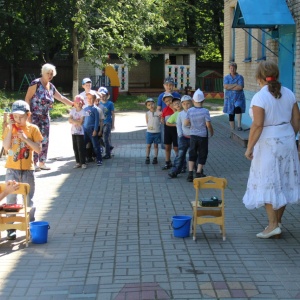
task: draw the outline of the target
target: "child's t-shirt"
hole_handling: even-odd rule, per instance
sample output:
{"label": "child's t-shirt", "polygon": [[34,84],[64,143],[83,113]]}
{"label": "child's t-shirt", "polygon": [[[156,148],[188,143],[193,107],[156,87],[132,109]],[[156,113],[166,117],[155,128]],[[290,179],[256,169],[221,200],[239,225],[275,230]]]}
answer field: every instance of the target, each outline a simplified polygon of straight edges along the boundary
{"label": "child's t-shirt", "polygon": [[[7,168],[18,170],[34,170],[33,153],[34,151],[24,142],[19,139],[17,135],[13,130],[11,147],[8,151],[7,160],[5,166]],[[24,133],[27,137],[34,142],[38,142],[39,143],[43,141],[43,137],[38,127],[35,125],[27,122],[25,127],[20,128],[24,131]],[[9,129],[7,126],[4,131],[3,138],[7,136]]]}
{"label": "child's t-shirt", "polygon": [[101,102],[99,103],[100,107],[102,110],[104,114],[104,124],[111,124],[112,122],[112,111],[114,111],[114,106],[113,102],[109,101],[108,101],[105,103]]}
{"label": "child's t-shirt", "polygon": [[99,114],[97,108],[94,106],[88,106],[84,108],[85,116],[83,126],[84,129],[93,128],[93,130],[97,131],[99,126]]}
{"label": "child's t-shirt", "polygon": [[176,124],[179,112],[180,111],[177,111],[173,113],[168,119],[168,123],[172,124]]}
{"label": "child's t-shirt", "polygon": [[[85,115],[85,111],[83,109],[79,111],[76,110],[76,108],[73,108],[70,112],[70,116],[76,121],[78,121],[82,119]],[[74,135],[84,135],[83,125],[78,125],[72,124],[71,129],[71,134]]]}
{"label": "child's t-shirt", "polygon": [[160,131],[160,116],[155,112],[147,111],[149,112],[146,112],[147,117],[148,121],[147,128],[147,132],[154,133],[159,133]]}
{"label": "child's t-shirt", "polygon": [[178,137],[184,136],[186,137],[190,137],[190,126],[185,126],[184,124],[184,120],[185,120],[187,115],[187,111],[183,110],[178,114],[178,115],[176,124]]}
{"label": "child's t-shirt", "polygon": [[164,108],[162,112],[161,117],[165,119],[165,125],[171,115],[174,113],[173,109],[170,107],[168,106]]}
{"label": "child's t-shirt", "polygon": [[208,135],[207,131],[206,122],[210,122],[211,120],[209,111],[205,108],[201,107],[193,107],[189,109],[188,109],[186,118],[190,120],[191,125],[190,128],[190,134],[193,135],[203,137],[207,137]]}

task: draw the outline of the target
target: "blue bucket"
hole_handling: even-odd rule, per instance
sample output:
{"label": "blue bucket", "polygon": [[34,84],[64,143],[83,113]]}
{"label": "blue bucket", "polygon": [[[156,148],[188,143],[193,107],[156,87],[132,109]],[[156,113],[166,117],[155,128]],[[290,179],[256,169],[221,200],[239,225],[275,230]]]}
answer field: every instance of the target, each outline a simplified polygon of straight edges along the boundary
{"label": "blue bucket", "polygon": [[30,222],[30,229],[31,239],[32,243],[39,244],[47,243],[48,231],[48,229],[50,229],[49,223],[47,222],[42,221],[38,221],[36,222]]}
{"label": "blue bucket", "polygon": [[190,233],[190,228],[192,216],[173,216],[172,221],[172,227],[174,231],[174,236],[176,237],[180,237],[184,238],[185,237],[189,237]]}

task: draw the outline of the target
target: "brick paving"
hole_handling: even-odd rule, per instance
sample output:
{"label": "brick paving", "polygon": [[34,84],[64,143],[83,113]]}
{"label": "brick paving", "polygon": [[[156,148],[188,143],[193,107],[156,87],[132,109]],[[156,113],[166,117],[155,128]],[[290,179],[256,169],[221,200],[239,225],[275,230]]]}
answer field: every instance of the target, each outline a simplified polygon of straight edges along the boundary
{"label": "brick paving", "polygon": [[[0,299],[97,299],[101,300],[204,299],[300,299],[300,206],[288,206],[283,221],[282,239],[259,240],[255,235],[267,225],[264,209],[249,211],[242,204],[250,163],[244,157],[244,148],[230,138],[227,116],[217,115],[212,118],[216,136],[210,139],[208,160],[205,169],[207,175],[225,177],[229,182],[225,193],[226,207],[226,241],[223,242],[217,226],[208,224],[197,228],[197,242],[190,238],[174,238],[171,224],[173,215],[192,215],[191,202],[195,196],[192,184],[186,181],[186,174],[181,174],[175,179],[169,179],[166,171],[161,170],[164,160],[164,152],[160,150],[158,165],[145,165],[145,122],[143,113],[118,113],[116,119],[117,128],[112,137],[115,156],[100,167],[90,163],[86,170],[72,168],[74,164],[69,124],[64,120],[52,122],[48,165],[53,169],[36,173],[36,184],[37,220],[50,222],[48,243],[39,245],[30,243],[28,249],[24,245],[24,235],[19,231],[17,241],[8,241],[4,238],[0,239]],[[5,170],[1,168],[0,177],[3,181]],[[5,163],[1,158],[0,165]]]}

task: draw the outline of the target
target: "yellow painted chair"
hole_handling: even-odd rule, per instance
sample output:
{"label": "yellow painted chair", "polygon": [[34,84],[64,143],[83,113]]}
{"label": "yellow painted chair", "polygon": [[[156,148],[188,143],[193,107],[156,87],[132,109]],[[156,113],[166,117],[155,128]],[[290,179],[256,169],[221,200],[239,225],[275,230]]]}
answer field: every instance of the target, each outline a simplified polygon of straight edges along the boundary
{"label": "yellow painted chair", "polygon": [[[27,205],[27,199],[29,195],[30,188],[29,184],[25,183],[20,183],[19,189],[15,191],[11,194],[21,194],[23,199],[23,208],[17,212],[7,212],[3,210],[0,210],[0,239],[1,237],[1,232],[10,229],[14,229],[22,231],[25,231],[26,235],[26,247],[28,247],[28,243],[30,238],[30,233],[29,226],[30,218],[29,214],[31,209]],[[1,192],[5,187],[5,183],[1,182],[0,185]]]}
{"label": "yellow painted chair", "polygon": [[[200,178],[194,178],[193,183],[195,190],[195,201],[192,202],[193,212],[192,228],[193,234],[193,240],[196,241],[196,229],[197,225],[202,225],[208,223],[212,223],[216,224],[220,226],[220,231],[223,237],[223,241],[227,240],[226,239],[225,232],[225,220],[224,207],[225,203],[224,196],[224,191],[227,186],[227,181],[225,178],[221,178],[210,176]],[[199,197],[199,191],[204,189],[211,189],[220,190],[221,198],[221,203],[216,207],[205,207],[201,205],[201,200]]]}

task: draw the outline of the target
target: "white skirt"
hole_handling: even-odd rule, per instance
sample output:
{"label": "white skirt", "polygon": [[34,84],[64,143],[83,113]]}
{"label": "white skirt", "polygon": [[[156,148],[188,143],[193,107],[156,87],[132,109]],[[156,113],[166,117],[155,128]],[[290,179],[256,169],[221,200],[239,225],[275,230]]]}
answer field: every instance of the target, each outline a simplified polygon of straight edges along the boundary
{"label": "white skirt", "polygon": [[246,193],[243,198],[243,202],[248,209],[258,208],[267,204],[272,204],[274,211],[288,204],[294,204],[300,202],[300,168],[298,154],[295,142],[295,136],[294,134],[286,136],[266,138],[267,134],[262,134],[254,148],[253,157],[251,164]]}

